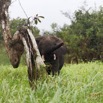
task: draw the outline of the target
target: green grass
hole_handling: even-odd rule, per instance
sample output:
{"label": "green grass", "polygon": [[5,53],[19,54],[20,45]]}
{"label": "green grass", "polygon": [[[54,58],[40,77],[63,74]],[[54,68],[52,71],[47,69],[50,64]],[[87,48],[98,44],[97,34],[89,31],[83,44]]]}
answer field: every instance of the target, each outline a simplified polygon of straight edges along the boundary
{"label": "green grass", "polygon": [[39,79],[37,82],[37,89],[35,90],[31,90],[30,85],[29,87],[27,72],[27,67],[22,65],[20,65],[20,67],[16,69],[13,69],[11,65],[0,65],[0,103],[103,103],[103,63],[99,62],[93,62],[89,63],[73,64],[72,64],[64,66],[59,76],[51,77],[53,76],[48,76],[44,79]]}
{"label": "green grass", "polygon": [[[101,62],[93,62],[89,63],[73,64],[65,65],[62,70],[60,75],[55,77],[49,76],[47,74],[46,78],[42,78],[37,81],[37,89],[32,91],[29,85],[27,72],[27,68],[23,60],[21,64],[17,69],[12,68],[12,67],[7,57],[7,54],[5,53],[5,49],[2,48],[0,51],[0,103],[103,103],[103,63]],[[23,57],[22,60],[24,59]]]}

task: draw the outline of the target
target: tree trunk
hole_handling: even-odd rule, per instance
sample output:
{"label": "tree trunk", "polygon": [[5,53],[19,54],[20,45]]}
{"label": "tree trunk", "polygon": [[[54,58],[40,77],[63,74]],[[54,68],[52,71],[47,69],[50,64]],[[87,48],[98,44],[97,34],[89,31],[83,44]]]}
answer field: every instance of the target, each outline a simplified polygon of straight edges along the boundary
{"label": "tree trunk", "polygon": [[11,0],[6,0],[8,1],[4,0],[0,0],[0,20],[2,28],[3,37],[5,44],[6,50],[10,59],[11,55],[10,57],[11,53],[11,49],[8,44],[9,44],[9,43],[12,39],[10,31],[9,21],[8,17],[9,19],[8,10],[8,9],[11,3]]}
{"label": "tree trunk", "polygon": [[22,40],[24,47],[24,48],[26,52],[26,57],[28,69],[28,74],[30,86],[31,86],[33,90],[34,87],[36,87],[35,83],[33,83],[35,79],[36,81],[40,76],[44,77],[46,73],[45,65],[43,59],[42,59],[39,51],[38,48],[36,41],[30,29],[29,28],[24,26],[25,27],[23,27],[19,30],[19,34],[17,34],[21,36],[20,37]]}
{"label": "tree trunk", "polygon": [[[22,51],[24,50],[22,46],[20,48],[20,44],[19,46],[15,45],[17,46],[14,45],[15,47],[10,46],[11,41],[22,41],[23,44],[26,52],[26,56],[28,69],[28,75],[29,81],[32,87],[33,85],[34,80],[36,80],[37,79],[37,75],[38,71],[42,71],[41,67],[42,66],[44,70],[45,65],[40,55],[35,39],[33,36],[32,32],[31,32],[27,27],[24,31],[22,29],[21,27],[21,29],[23,32],[21,32],[20,30],[15,33],[17,34],[14,34],[13,38],[12,38],[10,30],[9,22],[9,18],[8,9],[11,3],[11,0],[0,0],[0,20],[2,27],[3,38],[5,43],[6,50],[8,54],[10,61],[13,66],[14,67],[18,67],[18,66],[20,59],[21,56],[23,54],[19,52],[17,47],[19,47]],[[26,30],[27,33],[26,33],[28,36],[28,38],[25,38],[24,33],[25,35],[25,30]],[[45,72],[46,74],[46,70],[45,68]],[[43,74],[42,72],[40,73]],[[38,75],[40,75],[39,73]]]}

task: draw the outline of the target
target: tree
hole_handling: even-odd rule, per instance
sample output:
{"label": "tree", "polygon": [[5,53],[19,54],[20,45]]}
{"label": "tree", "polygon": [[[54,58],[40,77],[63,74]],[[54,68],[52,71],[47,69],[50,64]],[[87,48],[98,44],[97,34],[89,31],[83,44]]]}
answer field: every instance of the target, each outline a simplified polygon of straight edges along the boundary
{"label": "tree", "polygon": [[97,10],[85,9],[85,7],[80,8],[82,9],[77,10],[74,12],[74,16],[72,17],[67,13],[63,13],[65,16],[71,20],[71,24],[70,25],[66,24],[62,27],[58,27],[58,25],[53,24],[52,27],[53,32],[51,33],[63,39],[67,45],[68,49],[68,59],[70,62],[69,58],[71,59],[73,58],[71,57],[76,58],[80,61],[86,61],[99,60],[103,59],[103,28],[102,30],[103,24],[103,7],[100,7],[98,11]]}
{"label": "tree", "polygon": [[[8,10],[11,3],[11,0],[4,0],[0,1],[0,22],[1,22],[3,38],[5,43],[6,50],[8,54],[10,61],[13,66],[14,67],[18,67],[19,61],[20,63],[20,58],[23,52],[23,49],[20,49],[24,46],[25,48],[26,53],[27,51],[27,59],[28,73],[29,81],[33,89],[33,83],[36,78],[37,80],[37,76],[35,79],[34,69],[36,69],[40,70],[41,66],[44,66],[44,63],[41,57],[38,49],[37,46],[34,36],[33,36],[31,31],[30,30],[26,25],[26,27],[24,26],[17,31],[16,32],[13,37],[12,37],[9,24],[9,17]],[[20,47],[21,45],[21,48]]]}
{"label": "tree", "polygon": [[90,11],[85,9],[81,9],[75,12],[75,15],[72,21],[72,25],[71,23],[70,28],[69,34],[72,35],[78,36],[77,37],[79,41],[77,42],[73,41],[78,45],[76,45],[76,49],[77,47],[79,51],[78,50],[79,55],[78,53],[79,57],[80,57],[84,60],[90,61],[94,59],[100,59],[101,51],[103,51],[102,47],[100,51],[100,45],[102,44],[101,40],[103,37],[103,35],[101,35],[102,31],[103,31],[101,27],[102,27],[103,23],[102,25],[103,17],[102,18],[103,13],[103,8],[99,8],[101,9],[99,11],[95,11],[95,10],[91,12]]}

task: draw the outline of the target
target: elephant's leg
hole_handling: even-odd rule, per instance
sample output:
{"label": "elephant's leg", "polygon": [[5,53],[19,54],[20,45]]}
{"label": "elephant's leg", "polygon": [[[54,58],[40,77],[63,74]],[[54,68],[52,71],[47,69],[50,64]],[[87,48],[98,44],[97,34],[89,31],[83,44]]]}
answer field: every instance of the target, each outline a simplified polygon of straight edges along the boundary
{"label": "elephant's leg", "polygon": [[59,69],[60,71],[63,66],[64,64],[64,57],[65,56],[61,55],[59,57]]}
{"label": "elephant's leg", "polygon": [[61,70],[64,64],[64,57],[65,56],[61,55],[59,57],[59,65],[58,76],[60,74],[60,70]]}
{"label": "elephant's leg", "polygon": [[46,70],[49,76],[51,73],[51,68],[49,66]]}
{"label": "elephant's leg", "polygon": [[52,65],[51,69],[52,73],[52,75],[55,75],[59,73],[59,60],[57,59],[53,61],[51,65]]}
{"label": "elephant's leg", "polygon": [[48,62],[44,62],[46,65],[46,70],[48,74],[49,75],[50,75],[52,71],[51,70],[52,65]]}
{"label": "elephant's leg", "polygon": [[57,71],[55,72],[57,72],[59,76],[60,72],[60,71],[64,64],[64,56],[62,55],[58,55],[58,60],[57,60],[55,65],[58,67],[56,67]]}
{"label": "elephant's leg", "polygon": [[60,70],[58,70],[58,76],[60,74]]}

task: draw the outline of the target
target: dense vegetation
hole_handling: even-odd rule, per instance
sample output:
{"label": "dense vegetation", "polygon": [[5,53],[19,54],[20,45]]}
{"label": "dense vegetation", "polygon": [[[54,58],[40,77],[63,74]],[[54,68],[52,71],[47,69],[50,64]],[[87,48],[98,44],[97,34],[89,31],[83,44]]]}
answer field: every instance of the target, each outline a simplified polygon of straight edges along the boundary
{"label": "dense vegetation", "polygon": [[[74,15],[75,16],[71,18],[71,25],[65,25],[61,28],[58,29],[58,27],[55,23],[55,25],[52,25],[54,31],[53,34],[58,36],[62,38],[66,43],[68,48],[68,57],[67,61],[69,62],[74,61],[78,63],[79,61],[83,61],[88,62],[86,61],[101,60],[102,62],[103,58],[103,26],[103,7],[99,7],[101,8],[97,11],[98,10],[94,10],[88,9],[90,10],[82,9],[75,11]],[[70,17],[68,13],[64,13],[65,16],[69,18]]]}
{"label": "dense vegetation", "polygon": [[35,90],[31,90],[31,89],[28,82],[27,69],[26,65],[21,64],[19,68],[15,69],[10,65],[4,50],[2,51],[4,52],[0,51],[0,55],[2,53],[0,56],[0,58],[5,58],[2,60],[0,59],[0,103],[43,103],[103,103],[103,63],[101,62],[94,62],[75,64],[69,64],[64,66],[59,76],[52,77],[47,75],[47,77],[46,78],[42,78],[37,81],[37,89]]}

